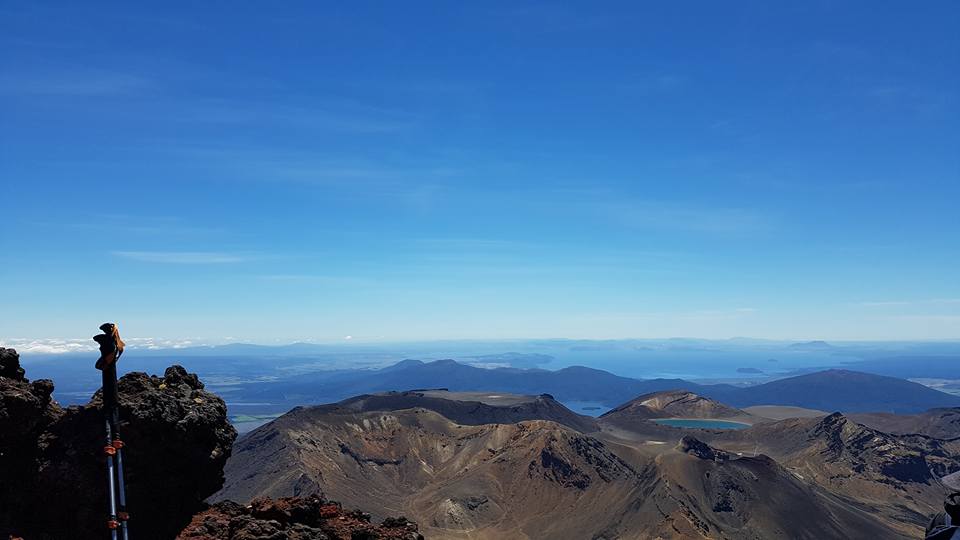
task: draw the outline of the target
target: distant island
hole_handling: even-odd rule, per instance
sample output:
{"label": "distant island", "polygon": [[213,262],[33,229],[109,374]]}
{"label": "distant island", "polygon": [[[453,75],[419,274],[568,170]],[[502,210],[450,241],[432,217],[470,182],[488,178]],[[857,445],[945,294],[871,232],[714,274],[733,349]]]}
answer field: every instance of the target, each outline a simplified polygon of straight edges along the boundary
{"label": "distant island", "polygon": [[742,367],[736,369],[737,373],[748,374],[762,374],[765,372],[760,369],[751,367]]}
{"label": "distant island", "polygon": [[837,348],[827,342],[820,340],[811,341],[791,344],[789,348],[794,350],[809,351],[830,351]]}

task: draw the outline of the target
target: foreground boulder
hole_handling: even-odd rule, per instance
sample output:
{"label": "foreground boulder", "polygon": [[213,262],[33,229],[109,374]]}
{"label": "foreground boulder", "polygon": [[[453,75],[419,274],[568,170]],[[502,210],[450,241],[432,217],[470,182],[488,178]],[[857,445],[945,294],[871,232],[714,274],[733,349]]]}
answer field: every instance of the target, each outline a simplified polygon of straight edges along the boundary
{"label": "foreground boulder", "polygon": [[327,501],[317,494],[306,498],[294,497],[276,499],[264,498],[256,499],[247,507],[228,501],[220,502],[194,517],[190,524],[179,534],[177,540],[402,540],[423,540],[423,536],[417,532],[417,525],[402,518],[388,518],[379,525],[372,525],[369,515],[358,511],[345,512],[338,503]]}
{"label": "foreground boulder", "polygon": [[0,348],[0,538],[5,538],[8,529],[22,517],[22,509],[19,503],[24,495],[25,486],[34,486],[36,470],[35,465],[38,452],[37,447],[41,434],[62,417],[64,410],[50,397],[54,386],[50,380],[39,380],[32,383],[26,378],[19,362],[19,356],[14,349]]}
{"label": "foreground boulder", "polygon": [[[30,540],[59,539],[98,539],[106,537],[107,506],[105,462],[102,451],[105,428],[99,391],[87,405],[64,409],[49,398],[54,387],[50,381],[27,382],[14,353],[7,349],[0,351],[0,458],[0,539],[10,533]],[[179,366],[171,366],[162,377],[130,372],[119,380],[120,434],[125,442],[124,459],[131,536],[142,539],[173,539],[195,514],[207,508],[203,501],[223,485],[223,468],[237,434],[227,419],[226,404],[217,396],[204,390],[202,382]]]}
{"label": "foreground boulder", "polygon": [[0,435],[0,474],[17,473],[24,460],[30,458],[34,452],[33,447],[42,432],[62,416],[63,411],[57,403],[51,399],[54,384],[45,378],[31,383],[25,376],[24,370],[20,367],[19,356],[14,349],[0,348]]}

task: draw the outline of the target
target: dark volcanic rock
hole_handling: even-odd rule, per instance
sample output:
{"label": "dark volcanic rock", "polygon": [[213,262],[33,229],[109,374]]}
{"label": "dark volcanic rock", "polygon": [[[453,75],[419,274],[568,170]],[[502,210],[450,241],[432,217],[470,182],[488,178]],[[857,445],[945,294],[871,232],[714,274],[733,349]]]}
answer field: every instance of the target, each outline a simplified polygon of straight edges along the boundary
{"label": "dark volcanic rock", "polygon": [[417,530],[417,525],[402,518],[387,518],[379,526],[371,524],[369,515],[358,511],[345,512],[337,502],[327,501],[317,494],[306,498],[294,497],[276,499],[258,498],[245,507],[229,501],[221,502],[198,514],[180,534],[176,540],[404,540],[424,540]]}
{"label": "dark volcanic rock", "polygon": [[63,411],[57,403],[51,400],[53,385],[49,380],[39,380],[32,383],[24,377],[24,372],[19,363],[19,356],[15,350],[0,348],[0,537],[6,533],[8,528],[21,518],[21,509],[18,503],[24,495],[23,487],[35,481],[35,476],[38,440],[43,432],[63,415]]}
{"label": "dark volcanic rock", "polygon": [[15,350],[0,348],[0,435],[0,471],[11,471],[14,462],[8,461],[24,453],[32,454],[33,450],[23,447],[27,441],[35,442],[40,432],[62,415],[62,409],[51,398],[53,383],[45,378],[32,383],[24,377],[24,372],[19,363],[19,356]]}
{"label": "dark volcanic rock", "polygon": [[0,376],[14,380],[23,380],[25,373],[19,362],[19,355],[16,350],[4,348],[0,347]]}
{"label": "dark volcanic rock", "polygon": [[531,462],[528,468],[531,472],[538,469],[545,478],[568,487],[573,487],[582,491],[589,487],[591,480],[590,476],[565,459],[551,448],[548,447],[541,450],[539,458],[539,468],[537,462]]}
{"label": "dark volcanic rock", "polygon": [[716,461],[725,461],[731,458],[730,454],[724,451],[714,448],[692,436],[686,435],[680,441],[677,446],[678,450],[701,459]]}
{"label": "dark volcanic rock", "polygon": [[[49,398],[54,385],[48,381],[28,382],[0,377],[0,430],[4,433],[1,445],[12,447],[17,451],[0,456],[0,534],[15,533],[31,540],[104,538],[106,534],[107,501],[103,449],[105,432],[99,392],[87,405],[63,410]],[[129,373],[119,380],[120,434],[125,442],[124,455],[131,536],[142,539],[172,539],[195,514],[204,508],[203,500],[223,485],[223,467],[237,433],[227,421],[225,404],[219,397],[204,390],[201,381],[180,366],[169,367],[162,378],[141,373]]]}
{"label": "dark volcanic rock", "polygon": [[872,429],[852,421],[840,413],[835,413],[821,419],[809,432],[810,441],[820,440],[825,443],[824,458],[829,463],[847,463],[854,472],[866,477],[872,475],[895,484],[933,482],[935,478],[957,470],[960,466],[960,456],[956,455],[940,440],[920,435],[892,435]]}

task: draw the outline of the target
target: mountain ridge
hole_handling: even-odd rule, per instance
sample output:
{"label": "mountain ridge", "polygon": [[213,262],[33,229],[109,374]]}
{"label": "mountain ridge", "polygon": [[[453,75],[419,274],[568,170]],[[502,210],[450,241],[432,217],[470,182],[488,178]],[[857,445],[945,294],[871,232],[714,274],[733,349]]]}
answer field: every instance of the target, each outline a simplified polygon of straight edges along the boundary
{"label": "mountain ridge", "polygon": [[[941,441],[878,434],[839,415],[758,424],[742,431],[679,430],[638,418],[636,437],[624,438],[627,427],[611,430],[603,417],[597,421],[599,429],[586,434],[548,419],[498,417],[495,423],[482,423],[491,417],[485,408],[453,408],[425,392],[392,393],[375,400],[361,395],[337,406],[300,408],[240,439],[226,469],[227,483],[217,496],[243,501],[261,495],[305,494],[323,488],[351,505],[360,500],[376,515],[403,513],[418,521],[426,537],[474,539],[562,537],[593,538],[757,538],[772,535],[800,538],[847,538],[854,533],[880,539],[907,538],[915,534],[934,504],[927,467],[939,473],[960,469],[953,447]],[[728,412],[728,407],[685,392],[664,392],[632,400],[636,405],[662,398],[668,411],[679,395],[696,410]],[[467,424],[456,423],[437,411],[447,409],[459,414],[476,410],[480,416]],[[883,501],[904,490],[917,498],[901,508]],[[527,401],[531,397],[495,395],[495,399]],[[867,512],[867,505],[875,505],[882,513]]]}
{"label": "mountain ridge", "polygon": [[[706,385],[679,379],[635,379],[584,366],[573,366],[556,370],[509,368],[481,368],[449,360],[426,361],[409,360],[378,370],[329,378],[304,376],[302,382],[283,387],[286,394],[306,396],[326,392],[326,388],[335,388],[339,394],[357,395],[386,391],[425,388],[446,388],[452,391],[483,391],[525,394],[551,394],[561,401],[598,401],[614,408],[641,395],[664,391],[683,390],[739,408],[757,405],[781,405],[842,412],[880,412],[892,410],[901,413],[919,413],[935,407],[960,407],[960,398],[907,380],[848,370],[832,369],[780,379],[752,386],[738,387],[726,384]],[[262,398],[278,397],[277,391],[264,382]]]}

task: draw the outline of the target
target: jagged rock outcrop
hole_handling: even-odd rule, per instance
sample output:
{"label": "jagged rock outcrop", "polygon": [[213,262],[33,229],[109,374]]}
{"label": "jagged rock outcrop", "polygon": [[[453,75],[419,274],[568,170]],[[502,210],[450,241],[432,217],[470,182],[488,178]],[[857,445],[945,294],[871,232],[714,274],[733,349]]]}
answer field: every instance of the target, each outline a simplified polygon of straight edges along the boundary
{"label": "jagged rock outcrop", "polygon": [[852,421],[840,413],[834,413],[820,420],[809,432],[809,440],[822,446],[821,454],[827,463],[844,463],[861,476],[884,480],[894,485],[906,483],[930,483],[934,478],[954,472],[960,463],[960,457],[944,447],[943,441],[923,436],[895,436],[878,431]]}
{"label": "jagged rock outcrop", "polygon": [[25,370],[19,365],[19,355],[16,350],[4,348],[0,347],[0,377],[4,377],[13,380],[24,380]]}
{"label": "jagged rock outcrop", "polygon": [[317,494],[306,498],[290,497],[277,499],[261,498],[255,500],[247,507],[228,501],[220,502],[194,517],[190,524],[179,535],[176,540],[420,540],[424,537],[419,534],[417,525],[403,518],[387,518],[379,526],[370,523],[370,515],[359,511],[345,511],[338,503],[327,501]]}
{"label": "jagged rock outcrop", "polygon": [[682,452],[702,459],[716,461],[725,461],[731,458],[731,455],[727,452],[714,448],[692,436],[687,435],[682,437],[676,448]]}
{"label": "jagged rock outcrop", "polygon": [[32,450],[23,448],[26,441],[35,441],[43,430],[62,415],[62,409],[51,398],[53,383],[45,378],[32,383],[25,377],[25,373],[19,362],[19,356],[14,349],[0,348],[0,416],[0,432],[3,436],[0,440],[0,471],[6,470],[10,472],[19,458],[24,457],[22,452],[32,453]]}
{"label": "jagged rock outcrop", "polygon": [[[403,518],[387,518],[379,525],[370,524],[370,515],[358,511],[346,512],[337,504],[315,495],[308,498],[260,499],[247,508],[228,501],[210,507],[203,501],[222,487],[224,467],[237,433],[228,421],[224,400],[206,390],[198,377],[179,366],[172,366],[160,377],[139,373],[126,374],[118,382],[120,433],[126,444],[124,452],[131,537],[146,540],[169,540],[176,537],[195,540],[287,540],[354,539],[421,540],[415,524]],[[27,381],[16,351],[0,348],[0,537],[14,535],[32,540],[99,539],[106,537],[107,504],[105,463],[102,451],[105,433],[101,394],[98,390],[87,405],[64,409],[50,398],[54,387],[50,380]]]}
{"label": "jagged rock outcrop", "polygon": [[23,485],[33,482],[38,439],[43,432],[63,415],[63,410],[51,397],[53,386],[50,380],[39,380],[32,383],[27,379],[19,361],[19,356],[14,349],[0,348],[0,538],[21,514],[21,507],[18,503],[23,495]]}
{"label": "jagged rock outcrop", "polygon": [[[87,405],[63,409],[49,398],[54,387],[50,381],[27,382],[15,359],[16,353],[4,349],[0,380],[0,453],[0,535],[17,534],[31,540],[104,538],[107,513],[105,464],[102,451],[105,432],[99,392]],[[223,484],[223,468],[237,434],[228,421],[224,400],[204,390],[202,382],[179,366],[172,366],[160,377],[130,372],[119,380],[120,433],[127,445],[124,449],[131,533],[137,538],[172,539],[190,520],[193,515],[205,508],[203,501]]]}
{"label": "jagged rock outcrop", "polygon": [[923,435],[896,435],[869,428],[839,412],[818,418],[796,418],[755,426],[748,430],[717,435],[707,441],[712,445],[741,450],[751,454],[761,452],[768,455],[805,482],[817,486],[850,505],[871,509],[877,520],[890,530],[905,536],[915,536],[942,503],[943,491],[936,479],[960,469],[960,444],[956,441],[938,439]]}
{"label": "jagged rock outcrop", "polygon": [[864,413],[847,415],[851,420],[882,432],[899,435],[922,435],[939,439],[960,441],[960,406],[951,408],[935,408],[919,414],[909,415],[886,413]]}

